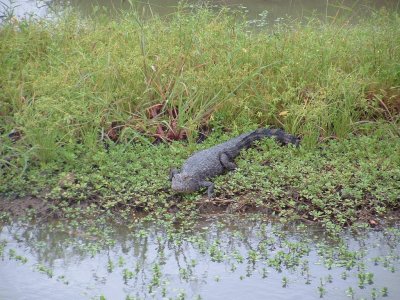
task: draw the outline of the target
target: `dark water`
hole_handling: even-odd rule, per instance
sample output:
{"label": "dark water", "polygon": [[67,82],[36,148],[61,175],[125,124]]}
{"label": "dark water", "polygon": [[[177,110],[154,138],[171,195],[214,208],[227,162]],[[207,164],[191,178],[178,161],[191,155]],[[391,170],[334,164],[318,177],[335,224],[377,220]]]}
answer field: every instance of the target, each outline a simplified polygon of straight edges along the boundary
{"label": "dark water", "polygon": [[[372,9],[378,9],[384,7],[391,9],[399,9],[400,1],[396,0],[249,0],[245,1],[237,0],[227,0],[199,1],[194,0],[186,2],[195,4],[208,2],[210,6],[226,6],[234,9],[238,9],[246,13],[249,19],[258,19],[264,11],[268,11],[268,20],[273,21],[279,18],[285,18],[289,16],[293,18],[299,18],[316,14],[322,17],[333,17],[343,14],[348,14],[361,15],[367,13]],[[86,14],[92,11],[94,6],[111,11],[128,9],[132,6],[138,9],[147,15],[152,14],[166,15],[175,11],[179,1],[175,0],[146,0],[142,1],[128,0],[68,0],[70,1],[58,0],[43,1],[37,0],[1,0],[5,5],[3,7],[14,7],[16,15],[20,17],[27,14],[34,14],[42,16],[48,12],[53,10],[58,6],[69,7],[73,7]]]}
{"label": "dark water", "polygon": [[282,225],[265,220],[241,220],[236,217],[231,219],[211,218],[194,225],[190,231],[178,233],[173,227],[151,222],[138,222],[130,226],[93,224],[85,229],[79,224],[61,222],[43,226],[19,223],[2,227],[0,235],[0,299],[99,299],[103,296],[107,299],[312,299],[350,299],[378,299],[400,299],[400,230],[395,228],[380,230],[360,230],[357,234],[345,233],[341,241],[329,239],[320,228],[301,225]]}

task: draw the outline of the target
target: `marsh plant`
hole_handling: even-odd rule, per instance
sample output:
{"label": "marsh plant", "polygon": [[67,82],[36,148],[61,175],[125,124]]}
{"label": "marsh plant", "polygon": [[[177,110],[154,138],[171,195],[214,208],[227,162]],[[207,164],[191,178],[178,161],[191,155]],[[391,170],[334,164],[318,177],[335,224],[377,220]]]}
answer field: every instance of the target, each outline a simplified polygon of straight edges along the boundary
{"label": "marsh plant", "polygon": [[[286,131],[303,136],[304,145],[315,145],[318,140],[333,137],[343,139],[353,132],[367,129],[378,120],[388,123],[388,135],[398,135],[398,63],[400,38],[398,13],[385,10],[372,12],[368,17],[350,25],[347,20],[336,19],[331,22],[323,22],[316,18],[291,22],[289,26],[273,27],[259,31],[250,31],[245,18],[238,18],[228,9],[215,10],[205,7],[193,10],[181,4],[176,13],[164,18],[154,16],[146,20],[136,11],[123,12],[116,19],[100,14],[84,17],[76,13],[66,13],[55,20],[27,19],[1,23],[0,31],[0,69],[1,134],[13,133],[13,138],[20,144],[18,156],[50,162],[61,156],[67,159],[75,159],[74,148],[79,144],[87,152],[104,147],[104,142],[111,141],[148,143],[160,138],[170,139],[179,132],[191,142],[195,141],[201,128],[243,128],[251,124],[283,127]],[[259,25],[264,28],[267,12],[260,14]],[[19,167],[17,162],[7,160],[2,163]],[[171,135],[161,135],[171,129]],[[1,151],[8,152],[6,144]]]}

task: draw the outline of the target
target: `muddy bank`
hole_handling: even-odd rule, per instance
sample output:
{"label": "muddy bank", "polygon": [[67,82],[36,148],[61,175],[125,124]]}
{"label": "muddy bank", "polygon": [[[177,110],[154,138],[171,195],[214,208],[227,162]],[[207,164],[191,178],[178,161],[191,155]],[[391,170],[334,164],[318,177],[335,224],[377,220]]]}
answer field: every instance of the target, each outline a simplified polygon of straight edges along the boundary
{"label": "muddy bank", "polygon": [[[4,219],[12,219],[16,220],[26,217],[34,219],[38,222],[44,222],[70,218],[70,213],[72,210],[77,218],[95,218],[105,213],[111,218],[125,222],[120,216],[123,215],[129,215],[135,218],[139,218],[148,215],[157,215],[161,213],[167,214],[178,223],[184,221],[185,217],[191,214],[198,217],[203,217],[227,215],[250,216],[257,214],[261,214],[267,217],[287,222],[296,220],[308,224],[321,224],[317,220],[313,220],[304,216],[299,216],[295,214],[282,217],[279,212],[270,205],[265,204],[263,205],[256,201],[259,197],[253,194],[244,194],[236,197],[224,198],[219,197],[211,198],[204,196],[199,200],[192,202],[184,199],[179,195],[169,199],[169,202],[161,208],[152,211],[131,205],[121,205],[110,210],[105,207],[100,205],[101,201],[90,202],[90,200],[78,203],[68,203],[58,200],[48,200],[41,198],[27,196],[22,198],[14,199],[0,198],[0,209]],[[355,224],[365,224],[373,228],[381,228],[387,224],[392,224],[400,220],[400,210],[396,209],[383,216],[372,215],[367,209],[359,212],[360,217]],[[349,222],[345,227],[353,224]]]}

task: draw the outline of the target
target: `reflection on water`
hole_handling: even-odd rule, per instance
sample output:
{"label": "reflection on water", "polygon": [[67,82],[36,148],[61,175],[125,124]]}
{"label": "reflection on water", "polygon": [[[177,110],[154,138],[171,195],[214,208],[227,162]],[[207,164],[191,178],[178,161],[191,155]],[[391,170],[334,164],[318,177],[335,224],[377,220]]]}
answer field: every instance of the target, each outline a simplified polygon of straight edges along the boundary
{"label": "reflection on water", "polygon": [[55,223],[50,226],[19,223],[3,227],[0,234],[0,299],[99,299],[101,295],[108,299],[209,299],[242,299],[249,296],[253,299],[318,299],[322,296],[327,299],[346,299],[348,294],[356,298],[380,298],[387,294],[387,299],[396,299],[400,293],[399,278],[400,230],[392,228],[380,231],[364,230],[356,235],[347,233],[341,241],[327,239],[319,228],[300,225],[284,226],[260,219],[255,220],[221,219],[213,218],[200,222],[190,231],[180,232],[170,226],[148,221],[138,222],[129,226],[92,224],[85,227],[78,223]]}
{"label": "reflection on water", "polygon": [[[338,14],[351,12],[356,15],[367,13],[370,8],[378,9],[384,6],[392,8],[399,8],[395,1],[379,0],[330,0],[326,1],[318,0],[249,0],[245,1],[237,0],[225,0],[203,1],[194,0],[186,2],[195,4],[204,3],[211,5],[219,6],[223,5],[235,9],[239,9],[247,13],[249,19],[257,19],[262,11],[268,11],[268,19],[272,21],[288,16],[295,18],[310,16],[315,13],[321,16],[327,16],[334,17]],[[75,0],[52,0],[48,1],[40,0],[15,0],[13,6],[17,15],[21,17],[25,14],[34,14],[42,16],[59,6],[68,7],[73,7],[85,14],[92,12],[94,6],[98,6],[101,9],[105,8],[110,11],[116,11],[130,9],[131,5],[148,15],[152,13],[162,15],[166,15],[175,11],[179,1],[177,0],[150,0],[146,1],[124,0],[89,0],[85,1]],[[7,0],[3,0],[4,3],[10,3]]]}

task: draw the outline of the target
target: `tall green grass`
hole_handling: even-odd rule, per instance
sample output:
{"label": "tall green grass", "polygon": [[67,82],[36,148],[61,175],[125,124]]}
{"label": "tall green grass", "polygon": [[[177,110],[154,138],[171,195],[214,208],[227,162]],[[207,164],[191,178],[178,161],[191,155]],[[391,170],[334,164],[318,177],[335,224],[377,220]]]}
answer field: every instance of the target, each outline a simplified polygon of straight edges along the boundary
{"label": "tall green grass", "polygon": [[5,134],[15,127],[24,134],[21,142],[34,149],[33,153],[41,160],[50,160],[71,145],[82,144],[94,150],[113,121],[124,127],[119,139],[123,142],[145,135],[151,139],[159,123],[170,127],[170,116],[163,114],[150,119],[146,110],[153,105],[163,102],[165,111],[176,106],[178,111],[177,126],[188,133],[189,139],[193,139],[202,125],[218,128],[232,128],[269,125],[282,127],[292,133],[304,136],[304,144],[314,144],[318,138],[338,137],[343,139],[363,124],[381,119],[392,123],[395,134],[399,124],[396,108],[400,100],[400,14],[381,10],[353,25],[337,20],[327,23],[314,19],[291,21],[259,31],[251,30],[244,19],[224,9],[216,12],[205,8],[190,12],[184,7],[167,18],[152,17],[143,21],[136,12],[123,13],[117,18],[102,16],[83,18],[72,12],[56,21],[24,20],[1,24],[0,30],[0,129]]}

